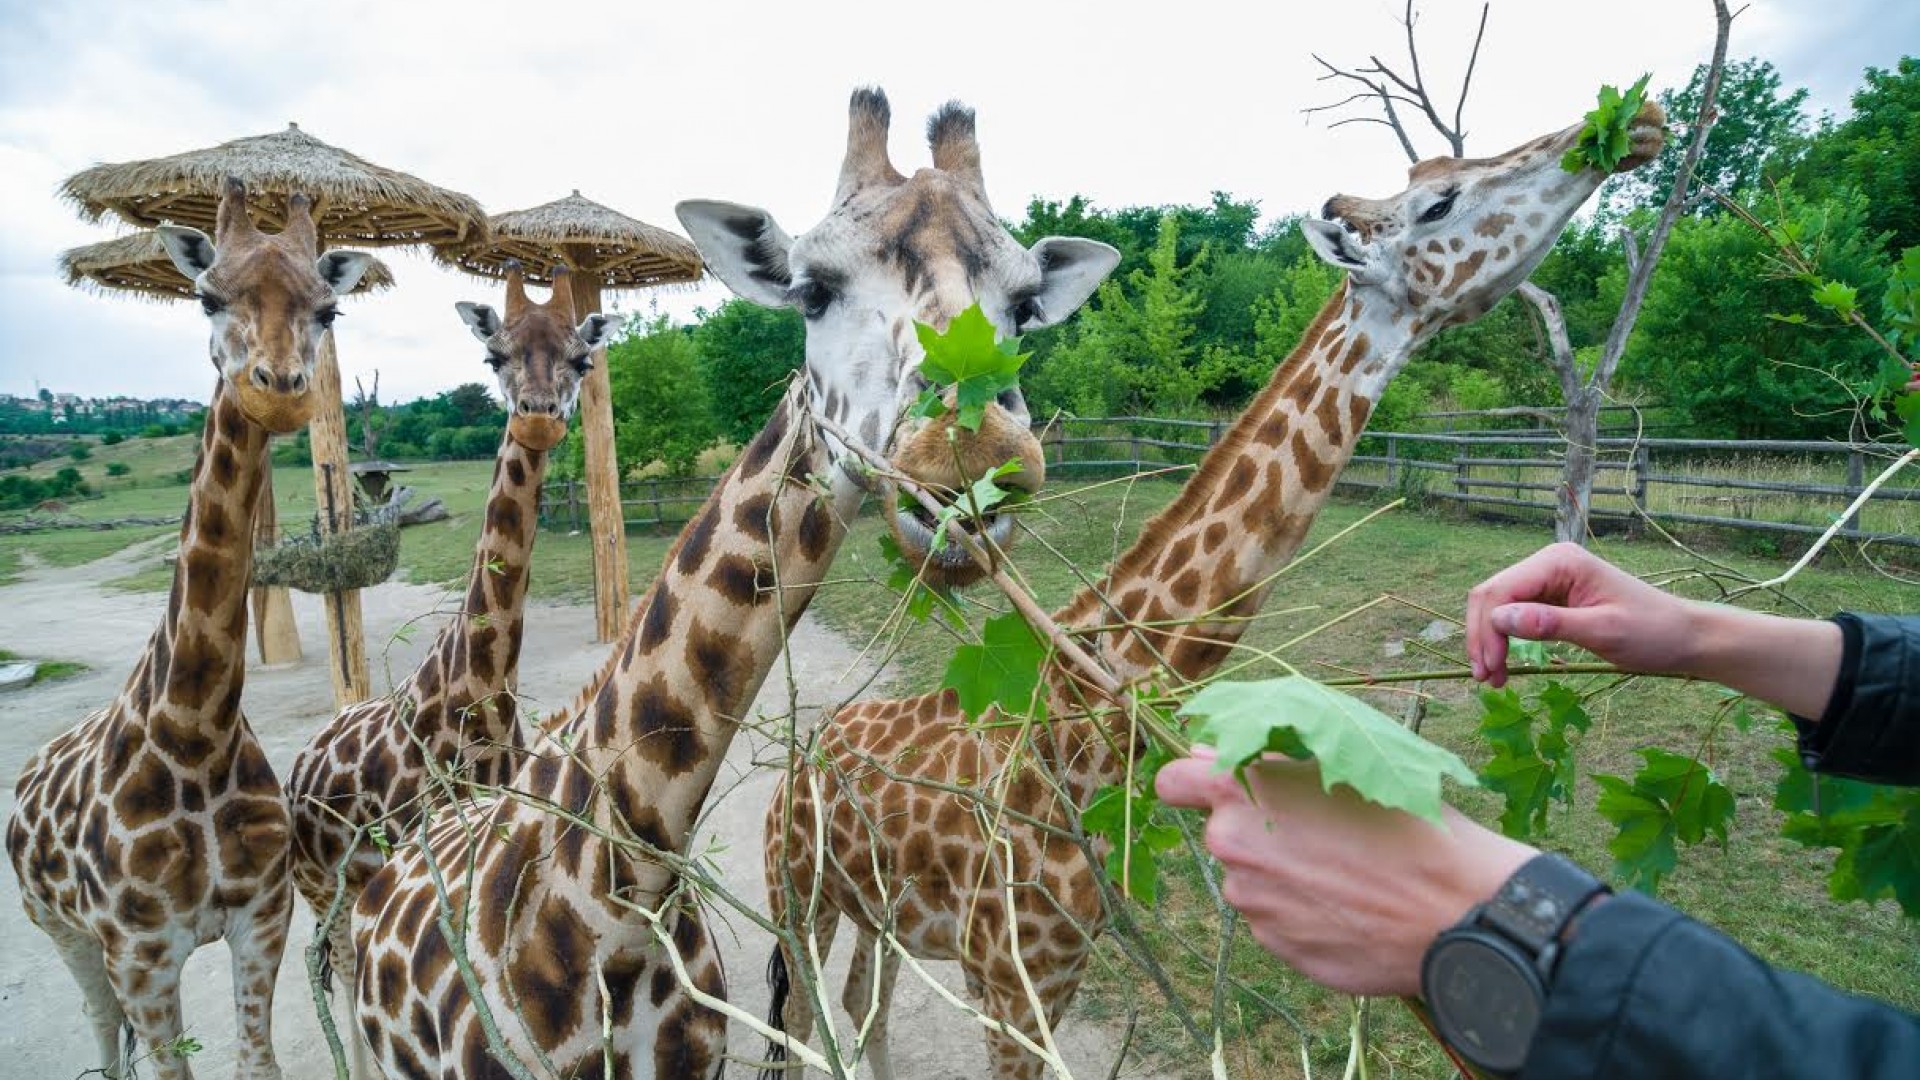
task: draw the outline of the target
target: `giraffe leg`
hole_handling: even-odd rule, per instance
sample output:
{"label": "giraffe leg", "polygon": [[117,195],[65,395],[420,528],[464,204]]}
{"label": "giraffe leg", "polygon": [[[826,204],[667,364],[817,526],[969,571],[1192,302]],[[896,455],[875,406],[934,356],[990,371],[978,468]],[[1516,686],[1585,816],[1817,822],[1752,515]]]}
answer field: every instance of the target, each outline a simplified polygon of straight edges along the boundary
{"label": "giraffe leg", "polygon": [[123,947],[105,955],[106,974],[134,1032],[134,1063],[151,1064],[156,1080],[193,1080],[187,1055],[177,1052],[183,1031],[179,988],[181,971],[187,954],[175,949],[155,962],[144,962],[136,958],[131,947]]}
{"label": "giraffe leg", "polygon": [[97,939],[88,934],[63,930],[50,934],[60,955],[82,992],[85,1012],[95,1033],[102,1073],[111,1080],[122,1080],[131,1074],[122,1056],[123,1041],[121,1035],[127,1019],[108,976],[103,947]]}
{"label": "giraffe leg", "polygon": [[[842,1003],[857,1027],[870,1010],[874,1013],[866,1043],[865,1056],[873,1072],[874,1080],[893,1080],[889,1054],[888,1027],[892,997],[900,959],[897,953],[878,944],[877,934],[861,926],[843,995]],[[878,960],[877,970],[874,962],[877,954]]]}
{"label": "giraffe leg", "polygon": [[[813,997],[808,991],[814,969],[803,954],[788,953],[785,957],[790,988],[782,1015],[782,1029],[796,1039],[813,1042],[815,1020]],[[831,952],[840,917],[838,910],[823,903],[813,929],[822,971]],[[805,1069],[796,1058],[790,1055],[786,1069],[787,1080],[800,1080]],[[824,988],[817,988],[824,998]]]}
{"label": "giraffe leg", "polygon": [[230,918],[226,936],[230,948],[236,1020],[237,1048],[236,1077],[240,1080],[280,1080],[282,1073],[275,1059],[271,1037],[272,1008],[277,975],[284,952],[291,909],[291,889],[283,876],[277,884],[263,887],[261,900],[255,907],[234,913]]}
{"label": "giraffe leg", "polygon": [[345,911],[328,929],[330,961],[336,1000],[333,1006],[333,1018],[336,1030],[347,1050],[349,1061],[349,1076],[354,1080],[376,1080],[379,1076],[357,1018],[358,1007],[356,959]]}
{"label": "giraffe leg", "polygon": [[[1009,1035],[990,1029],[987,1035],[990,1075],[997,1080],[1041,1080],[1045,1070],[1042,1060],[1029,1052]],[[1040,1040],[1031,1005],[1025,990],[1016,983],[1010,986],[981,979],[985,991],[981,1007],[990,1016],[1003,1020],[1037,1044]],[[1036,987],[1052,1023],[1063,1010],[1059,1002],[1048,1000],[1046,987]]]}

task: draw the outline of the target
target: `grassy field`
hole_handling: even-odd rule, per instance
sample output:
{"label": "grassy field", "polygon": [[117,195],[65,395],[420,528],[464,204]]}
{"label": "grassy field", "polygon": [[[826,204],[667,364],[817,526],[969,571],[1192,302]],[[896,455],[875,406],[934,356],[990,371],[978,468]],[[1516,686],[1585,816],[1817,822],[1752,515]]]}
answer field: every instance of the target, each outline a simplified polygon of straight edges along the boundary
{"label": "grassy field", "polygon": [[[1731,934],[1769,960],[1811,972],[1846,988],[1920,1010],[1920,926],[1902,920],[1893,905],[1839,905],[1826,898],[1827,857],[1780,840],[1771,798],[1778,767],[1769,756],[1786,738],[1764,721],[1747,734],[1721,731],[1713,764],[1737,797],[1738,817],[1730,847],[1689,849],[1661,895]],[[1389,591],[1440,612],[1459,613],[1468,587],[1546,541],[1541,526],[1500,525],[1395,511],[1342,541],[1282,581],[1266,608],[1307,610],[1265,618],[1248,636],[1247,645],[1266,649]],[[1717,698],[1704,686],[1647,680],[1619,689],[1595,705],[1595,729],[1582,748],[1583,770],[1633,774],[1636,748],[1652,744],[1693,752]],[[1168,482],[1150,482],[1051,497],[1031,520],[1037,535],[1083,569],[1103,564],[1175,490]],[[1322,676],[1444,666],[1416,653],[1389,660],[1385,645],[1419,633],[1431,618],[1407,607],[1387,603],[1346,621],[1285,654],[1304,671]],[[1200,1015],[1213,989],[1211,909],[1191,861],[1177,858],[1149,934]],[[1273,962],[1241,934],[1233,971],[1260,995],[1286,1009],[1304,1026],[1315,1069],[1337,1070],[1344,1059],[1348,1013],[1345,999],[1318,990]],[[1140,976],[1109,943],[1083,998],[1096,1011],[1122,1021],[1138,1006],[1138,1043],[1178,1061],[1202,1061]],[[866,578],[885,578],[877,547],[878,522],[861,521],[835,569],[846,584],[824,590],[814,610],[854,637],[873,635],[893,606],[892,594]],[[1302,1041],[1252,994],[1229,994],[1229,1065],[1233,1075],[1297,1075]],[[1920,590],[1839,560],[1801,575],[1790,591],[1817,613],[1844,608],[1920,611]],[[1424,732],[1478,766],[1489,754],[1472,732],[1479,714],[1465,682],[1426,683],[1434,696]],[[1451,1075],[1402,1009],[1382,1002],[1371,1013],[1381,1063],[1408,1075]],[[1591,808],[1596,792],[1586,783],[1571,814],[1556,815],[1547,842],[1594,868],[1607,868],[1609,827]],[[921,627],[899,644],[895,662],[910,689],[935,687],[950,647],[943,634]],[[1030,539],[1015,557],[1045,601],[1064,600],[1077,583],[1071,571]],[[1601,541],[1599,551],[1638,573],[1688,565],[1689,557],[1665,543]],[[1358,520],[1370,507],[1337,502],[1320,518],[1311,544]],[[1771,576],[1786,564],[1720,551],[1711,556],[1751,576]],[[1496,801],[1480,792],[1459,792],[1459,805],[1486,821],[1497,815]],[[1406,700],[1379,693],[1379,705],[1397,712]],[[1183,951],[1176,939],[1196,945],[1199,956]],[[1441,646],[1458,656],[1458,640]],[[1272,674],[1257,666],[1244,677]]]}
{"label": "grassy field", "polygon": [[[1736,937],[1764,957],[1912,1010],[1920,1007],[1920,930],[1891,906],[1836,905],[1824,893],[1828,857],[1782,841],[1770,799],[1778,768],[1769,756],[1786,738],[1765,722],[1749,733],[1720,732],[1713,763],[1739,801],[1733,844],[1687,850],[1662,896]],[[1442,612],[1458,612],[1470,585],[1546,542],[1545,528],[1398,510],[1350,536],[1283,580],[1246,642],[1266,649],[1387,592]],[[1241,934],[1231,968],[1253,993],[1230,993],[1228,1063],[1234,1075],[1297,1075],[1303,1040],[1268,1006],[1275,1003],[1301,1024],[1316,1072],[1338,1069],[1344,1053],[1348,1003],[1284,971]],[[1152,481],[1077,489],[1061,484],[1026,517],[1035,535],[1015,552],[1020,566],[1045,601],[1064,600],[1078,580],[1040,541],[1088,572],[1106,562],[1176,490],[1172,483]],[[871,513],[858,522],[813,610],[857,642],[890,652],[900,684],[915,690],[935,686],[954,639],[929,625],[881,636],[896,597],[883,586],[890,570],[879,555],[880,524]],[[1596,703],[1596,726],[1582,748],[1583,770],[1632,774],[1641,745],[1694,751],[1716,698],[1703,686],[1645,680],[1619,689]],[[462,578],[469,566],[491,468],[490,462],[420,465],[405,482],[446,501],[452,519],[403,532],[402,577],[420,583]],[[1421,632],[1431,618],[1405,606],[1385,603],[1319,634],[1286,654],[1289,662],[1318,675],[1437,666],[1431,657],[1388,658],[1386,645]],[[1151,938],[1189,1000],[1204,1004],[1212,993],[1210,906],[1191,862],[1174,859],[1158,910],[1143,914]],[[185,489],[170,479],[183,466],[170,441],[191,455],[191,439],[134,442],[102,449],[82,467],[93,481],[108,460],[128,460],[138,471],[105,484],[106,498],[73,504],[73,513],[95,518],[179,512]],[[1202,1061],[1121,954],[1108,944],[1081,998],[1094,1012],[1121,1020],[1138,1009],[1136,1044],[1176,1061]],[[1795,580],[1790,592],[1815,613],[1848,608],[1920,611],[1920,586],[1882,576],[1841,551]],[[0,581],[28,556],[71,566],[171,530],[147,528],[0,537]],[[549,529],[540,538],[531,588],[536,599],[583,600],[591,594],[590,552],[585,537]],[[1381,1003],[1371,1015],[1379,1061],[1406,1076],[1444,1075],[1448,1070],[1399,1008]],[[1471,732],[1479,714],[1465,682],[1426,683],[1433,698],[1424,733],[1479,765],[1488,754]],[[1591,809],[1595,792],[1586,784],[1572,813],[1556,815],[1547,843],[1596,868],[1608,866],[1608,827]],[[1638,573],[1690,566],[1691,556],[1665,543],[1601,539],[1597,550]],[[302,467],[275,470],[283,523],[298,523],[312,507],[311,471]],[[633,535],[629,544],[635,591],[652,579],[672,537]],[[1710,557],[1756,578],[1778,573],[1786,561],[1716,549]],[[1315,541],[1357,521],[1370,506],[1336,501],[1316,524]],[[116,585],[164,590],[168,579],[156,553],[154,564]],[[1496,812],[1490,796],[1460,791],[1459,804],[1486,821]],[[996,596],[976,591],[967,601],[976,621],[998,606]],[[1382,696],[1383,708],[1405,701]]]}

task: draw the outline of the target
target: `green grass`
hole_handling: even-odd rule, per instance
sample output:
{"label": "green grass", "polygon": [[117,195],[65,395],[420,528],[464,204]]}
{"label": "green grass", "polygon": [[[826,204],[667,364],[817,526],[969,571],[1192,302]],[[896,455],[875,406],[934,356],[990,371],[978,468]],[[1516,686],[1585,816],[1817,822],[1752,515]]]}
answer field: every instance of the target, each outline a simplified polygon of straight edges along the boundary
{"label": "green grass", "polygon": [[30,686],[72,677],[90,670],[88,665],[76,661],[54,660],[39,660],[17,654],[9,650],[0,649],[0,663],[21,661],[38,660],[35,676]]}
{"label": "green grass", "polygon": [[[1765,721],[1745,735],[1723,728],[1716,741],[1713,764],[1738,799],[1738,818],[1728,850],[1705,846],[1686,851],[1661,896],[1740,940],[1763,957],[1852,990],[1920,1010],[1920,924],[1903,921],[1894,905],[1839,905],[1826,898],[1824,880],[1831,857],[1781,840],[1770,798],[1779,768],[1769,756],[1786,738]],[[1471,586],[1550,539],[1539,524],[1503,525],[1400,510],[1385,515],[1282,579],[1245,643],[1266,649],[1389,591],[1437,611],[1458,614]],[[1690,753],[1698,748],[1717,697],[1704,685],[1642,679],[1595,702],[1595,728],[1581,749],[1583,775],[1597,770],[1630,776],[1640,763],[1633,750],[1651,743]],[[1071,494],[1058,487],[1032,521],[1036,534],[1082,568],[1100,567],[1174,491],[1173,483],[1150,482]],[[1317,676],[1443,667],[1417,652],[1389,660],[1384,644],[1419,633],[1431,617],[1387,603],[1324,631],[1286,654],[1288,661]],[[1151,940],[1200,1014],[1212,988],[1211,907],[1190,859],[1173,859]],[[1231,968],[1238,976],[1306,1024],[1316,1071],[1337,1072],[1346,1053],[1347,1002],[1287,972],[1242,934]],[[862,643],[881,626],[895,604],[877,548],[878,521],[859,521],[813,610]],[[1108,943],[1081,999],[1094,1014],[1125,1020],[1133,1001],[1140,1003],[1139,1045],[1185,1063],[1201,1060],[1136,970]],[[1907,612],[1920,610],[1920,592],[1832,556],[1796,579],[1791,592],[1816,613],[1849,608]],[[1230,994],[1228,1065],[1234,1075],[1297,1075],[1301,1045],[1290,1029],[1250,996]],[[1372,1027],[1381,1060],[1407,1076],[1452,1075],[1404,1010],[1384,1001],[1373,1006]],[[1474,733],[1479,708],[1466,681],[1425,684],[1434,697],[1423,732],[1479,765],[1489,752]],[[1556,815],[1545,843],[1603,871],[1610,828],[1592,809],[1596,793],[1587,781],[1570,814]],[[915,692],[936,686],[953,640],[933,628],[916,626],[897,645],[898,683]],[[1077,585],[1072,572],[1029,537],[1013,556],[1044,602],[1061,602]],[[1600,540],[1596,550],[1636,573],[1673,569],[1690,561],[1666,543]],[[1320,517],[1308,546],[1355,522],[1371,507],[1337,501]],[[1787,563],[1716,550],[1710,556],[1754,577],[1772,576]],[[1456,793],[1461,808],[1488,823],[1498,814],[1493,796],[1469,791]],[[1376,692],[1376,703],[1397,713],[1405,698]],[[1262,663],[1236,677],[1262,677],[1275,671]],[[1204,957],[1185,955],[1175,939],[1193,942]],[[997,594],[974,591],[970,603],[998,602]],[[1458,639],[1442,646],[1458,656]]]}

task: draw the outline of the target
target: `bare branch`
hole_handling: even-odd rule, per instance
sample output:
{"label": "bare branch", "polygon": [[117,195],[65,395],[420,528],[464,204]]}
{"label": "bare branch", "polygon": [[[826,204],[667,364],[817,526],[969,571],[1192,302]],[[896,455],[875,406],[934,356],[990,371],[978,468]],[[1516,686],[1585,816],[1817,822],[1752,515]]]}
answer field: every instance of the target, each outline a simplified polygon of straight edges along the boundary
{"label": "bare branch", "polygon": [[1652,274],[1674,225],[1685,207],[1690,183],[1704,151],[1706,140],[1717,116],[1716,100],[1724,71],[1733,16],[1725,0],[1712,0],[1716,19],[1716,33],[1714,49],[1690,143],[1675,176],[1674,183],[1658,221],[1647,237],[1645,249],[1629,278],[1620,310],[1603,346],[1601,358],[1590,378],[1592,383],[1602,388],[1608,385],[1620,361],[1646,295]]}
{"label": "bare branch", "polygon": [[1483,4],[1483,9],[1465,73],[1454,115],[1453,128],[1461,148],[1456,150],[1456,156],[1463,156],[1464,140],[1465,136],[1462,127],[1463,112],[1490,12],[1490,0]]}

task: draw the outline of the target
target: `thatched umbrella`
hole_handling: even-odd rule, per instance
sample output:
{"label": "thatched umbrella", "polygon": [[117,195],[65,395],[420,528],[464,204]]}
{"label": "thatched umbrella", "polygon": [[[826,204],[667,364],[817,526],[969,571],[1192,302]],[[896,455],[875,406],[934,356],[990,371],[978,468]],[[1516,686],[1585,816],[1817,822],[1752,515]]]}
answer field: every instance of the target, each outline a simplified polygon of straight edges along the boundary
{"label": "thatched umbrella", "polygon": [[[436,249],[437,258],[480,276],[504,278],[509,260],[524,265],[527,280],[551,285],[553,266],[565,265],[574,309],[581,316],[601,310],[603,291],[697,282],[703,266],[694,244],[675,233],[632,218],[586,198],[576,189],[567,197],[536,207],[492,216],[486,241]],[[628,600],[627,554],[615,456],[609,377],[602,355],[587,375],[580,404],[593,543],[597,638],[602,641],[613,641],[622,631]]]}
{"label": "thatched umbrella", "polygon": [[[184,224],[211,232],[227,176],[245,181],[254,217],[268,228],[283,226],[290,196],[308,194],[321,242],[368,246],[475,243],[485,238],[485,213],[472,198],[378,165],[315,138],[291,124],[285,130],[147,161],[100,165],[72,176],[61,191],[90,220],[113,214],[134,225]],[[332,333],[322,336],[312,386],[316,406],[309,427],[320,520],[326,533],[351,529],[353,508],[338,363]],[[371,695],[358,591],[328,593],[326,604],[335,703],[343,706]]]}
{"label": "thatched umbrella", "polygon": [[[69,286],[100,293],[124,293],[156,301],[191,299],[194,294],[193,283],[178,270],[155,231],[150,230],[67,250],[59,258],[59,264]],[[286,587],[255,586],[252,601],[257,649],[263,664],[291,663],[303,657]],[[264,463],[262,496],[257,506],[254,523],[256,544],[271,545],[277,541],[277,517],[272,491],[271,461]],[[374,258],[353,291],[353,296],[390,289],[394,283],[390,267]]]}
{"label": "thatched umbrella", "polygon": [[[157,232],[150,230],[67,250],[60,255],[59,264],[69,286],[96,292],[124,292],[156,300],[190,299],[194,296],[193,283],[181,274],[168,255]],[[385,291],[395,284],[390,268],[382,261],[374,258],[353,291],[354,296]]]}

